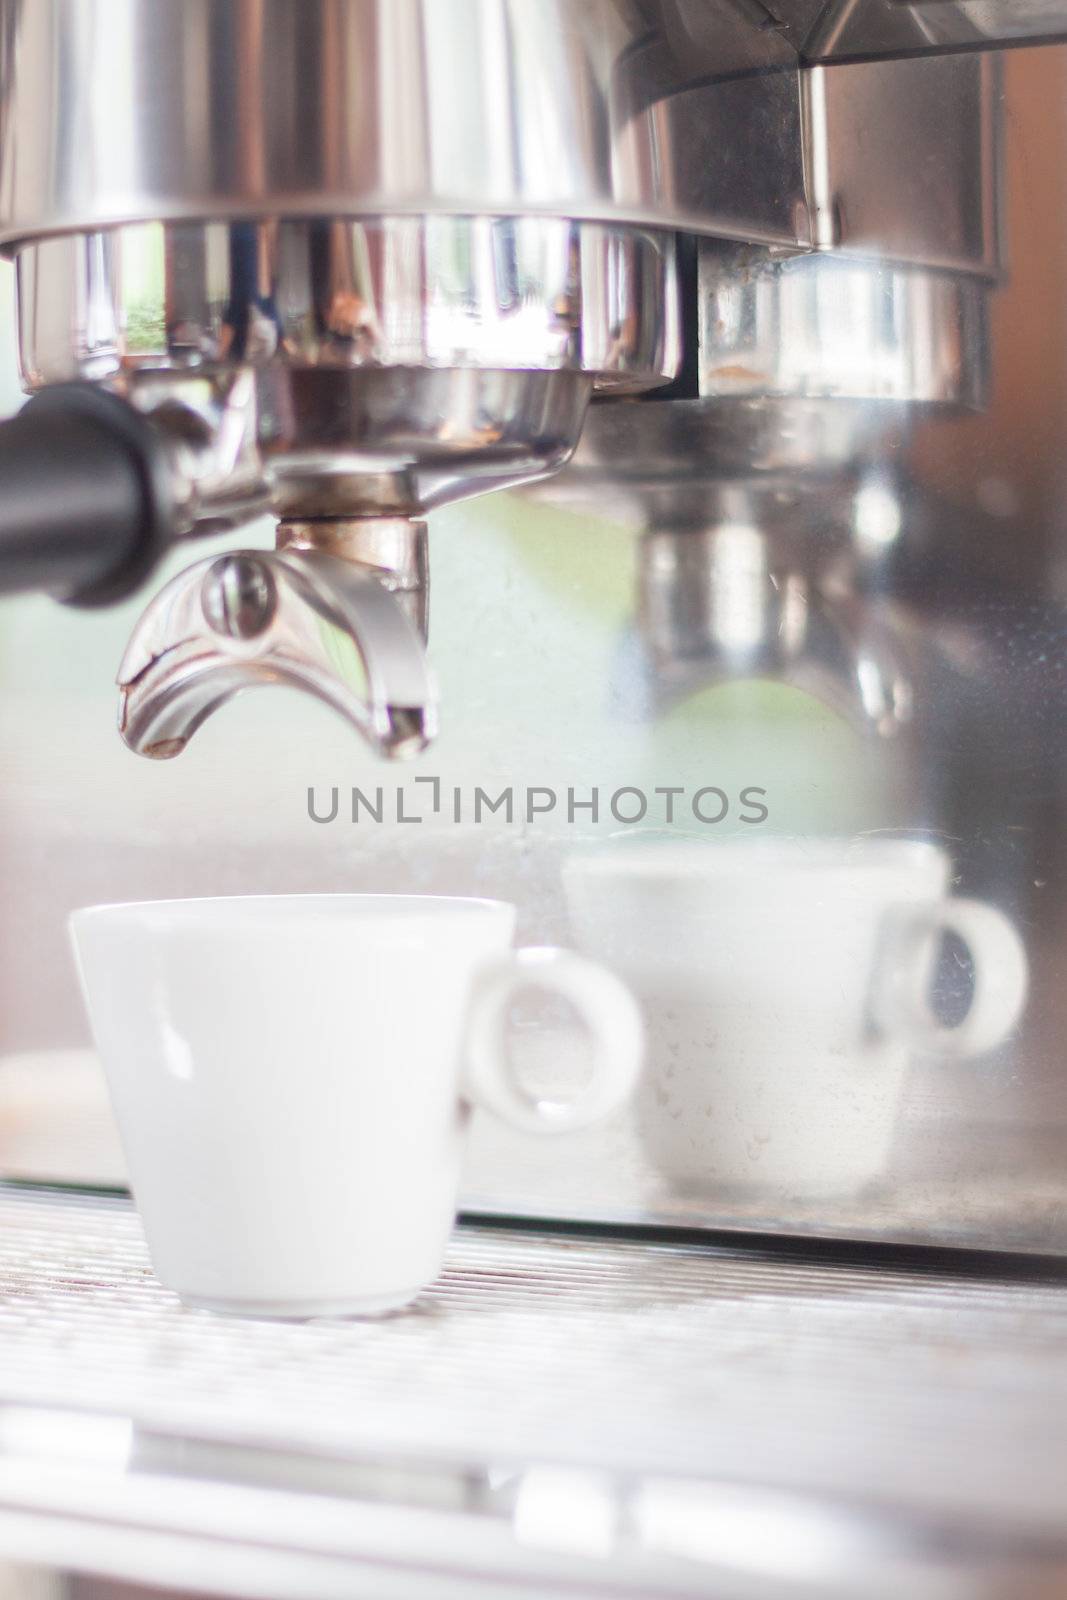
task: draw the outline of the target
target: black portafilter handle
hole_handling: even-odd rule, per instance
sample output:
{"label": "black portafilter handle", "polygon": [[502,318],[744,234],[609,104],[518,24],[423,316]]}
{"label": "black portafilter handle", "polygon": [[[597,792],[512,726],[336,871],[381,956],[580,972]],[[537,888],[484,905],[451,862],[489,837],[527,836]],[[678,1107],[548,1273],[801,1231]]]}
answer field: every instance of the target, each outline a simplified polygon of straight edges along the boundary
{"label": "black portafilter handle", "polygon": [[105,606],[132,594],[146,578],[175,536],[168,467],[162,442],[149,421],[121,397],[88,383],[71,383],[43,388],[16,415],[0,424],[0,594],[36,591],[78,606]]}

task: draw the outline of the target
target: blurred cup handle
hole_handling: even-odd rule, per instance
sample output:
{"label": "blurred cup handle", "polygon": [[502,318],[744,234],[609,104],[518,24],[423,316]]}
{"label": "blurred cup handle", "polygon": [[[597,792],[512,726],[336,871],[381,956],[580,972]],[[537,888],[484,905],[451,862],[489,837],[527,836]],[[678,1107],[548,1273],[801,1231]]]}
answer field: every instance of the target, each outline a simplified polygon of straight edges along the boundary
{"label": "blurred cup handle", "polygon": [[[905,1040],[914,1050],[952,1061],[976,1056],[995,1048],[1011,1033],[1022,1013],[1028,992],[1028,962],[1023,942],[1013,923],[999,909],[975,899],[956,898],[916,910],[904,910],[894,915],[875,984],[872,1008],[875,1023],[888,1035]],[[954,933],[968,947],[974,966],[974,990],[969,1010],[957,1025],[941,1024],[932,1009],[928,992],[931,942],[944,933]]]}

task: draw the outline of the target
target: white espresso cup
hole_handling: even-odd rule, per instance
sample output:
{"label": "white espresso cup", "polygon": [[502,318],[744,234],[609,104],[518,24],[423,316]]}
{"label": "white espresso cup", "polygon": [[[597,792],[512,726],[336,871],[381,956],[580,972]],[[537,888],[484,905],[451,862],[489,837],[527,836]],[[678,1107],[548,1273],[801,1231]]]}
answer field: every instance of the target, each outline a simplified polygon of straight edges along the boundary
{"label": "white espresso cup", "polygon": [[[647,1065],[634,1110],[642,1146],[670,1188],[689,1195],[771,1189],[783,1202],[793,1195],[847,1195],[885,1173],[911,1055],[958,1059],[980,1055],[1003,1041],[1020,1017],[1027,989],[1027,961],[1019,935],[1003,913],[988,904],[949,895],[949,858],[929,842],[901,840],[778,840],[631,844],[571,858],[564,875],[576,941],[622,976],[642,1004],[647,1033]],[[957,1026],[945,1026],[933,1012],[930,995],[941,938],[948,931],[961,938],[973,961],[973,998]]]}
{"label": "white espresso cup", "polygon": [[[297,1317],[379,1313],[406,1304],[439,1273],[455,1213],[464,1128],[474,1104],[533,1134],[563,1132],[595,1122],[628,1097],[640,1069],[642,1030],[638,1007],[617,977],[571,951],[511,948],[516,912],[510,904],[478,899],[367,895],[297,895],[176,901],[91,907],[73,913],[71,927],[85,997],[156,1274],[189,1305],[248,1315]],[[508,1060],[508,1010],[516,996],[529,989],[548,991],[572,1004],[588,1034],[592,1066],[585,1087],[568,1103],[541,1103],[527,1092]]]}

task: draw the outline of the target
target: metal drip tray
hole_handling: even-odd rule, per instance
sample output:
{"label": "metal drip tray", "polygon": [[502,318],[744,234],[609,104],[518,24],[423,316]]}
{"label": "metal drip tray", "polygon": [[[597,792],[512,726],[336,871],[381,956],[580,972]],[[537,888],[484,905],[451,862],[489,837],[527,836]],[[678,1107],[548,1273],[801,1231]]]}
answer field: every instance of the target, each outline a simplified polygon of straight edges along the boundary
{"label": "metal drip tray", "polygon": [[407,1313],[374,1322],[246,1323],[183,1310],[150,1274],[135,1211],[126,1199],[0,1187],[0,1557],[78,1567],[146,1582],[258,1595],[515,1593],[1050,1595],[1067,1581],[1067,1291],[1005,1261],[997,1281],[928,1265],[791,1259],[695,1245],[567,1238],[483,1228],[457,1231],[443,1278]]}

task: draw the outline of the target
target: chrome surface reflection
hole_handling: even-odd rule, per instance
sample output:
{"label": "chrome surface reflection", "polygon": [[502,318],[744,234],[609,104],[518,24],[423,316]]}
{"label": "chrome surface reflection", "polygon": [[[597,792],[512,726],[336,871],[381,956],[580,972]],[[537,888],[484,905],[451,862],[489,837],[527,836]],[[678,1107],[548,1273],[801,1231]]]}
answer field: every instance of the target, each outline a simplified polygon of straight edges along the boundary
{"label": "chrome surface reflection", "polygon": [[914,626],[867,603],[856,589],[846,564],[791,558],[774,539],[772,518],[760,517],[758,496],[748,498],[749,519],[741,520],[745,503],[734,496],[731,515],[700,529],[659,528],[645,533],[639,547],[636,623],[651,715],[663,715],[696,692],[739,680],[774,680],[797,688],[847,717],[855,728],[882,739],[896,739],[910,730],[916,711],[916,662],[920,652]]}
{"label": "chrome surface reflection", "polygon": [[733,255],[709,244],[701,246],[699,294],[699,383],[702,396],[956,404],[974,407],[982,405],[988,386],[987,284],[979,277],[824,255],[783,262]]}
{"label": "chrome surface reflection", "polygon": [[780,8],[792,37],[807,59],[839,59],[857,55],[913,54],[946,49],[988,49],[997,45],[1018,45],[1067,37],[1067,4],[1062,0],[875,0],[857,5],[855,0],[781,0]]}
{"label": "chrome surface reflection", "polygon": [[544,218],[472,217],[381,217],[357,221],[324,217],[240,222],[141,223],[103,232],[45,238],[19,247],[16,257],[22,370],[27,387],[77,378],[106,379],[136,372],[197,368],[229,363],[349,369],[377,366],[557,370],[585,372],[604,390],[635,391],[673,378],[680,358],[672,239],[668,234]]}

